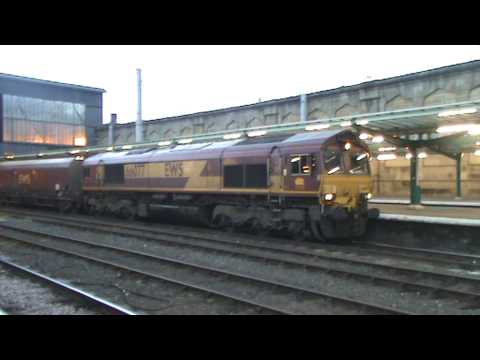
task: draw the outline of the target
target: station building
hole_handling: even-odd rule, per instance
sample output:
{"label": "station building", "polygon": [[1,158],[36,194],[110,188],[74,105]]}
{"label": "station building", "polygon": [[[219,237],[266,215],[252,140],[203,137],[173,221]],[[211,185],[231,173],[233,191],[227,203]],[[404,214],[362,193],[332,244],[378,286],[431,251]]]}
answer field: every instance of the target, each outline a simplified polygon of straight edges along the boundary
{"label": "station building", "polygon": [[[387,133],[401,133],[412,138],[429,138],[435,134],[436,127],[423,127],[424,120],[411,123],[412,113],[432,112],[435,119],[444,106],[480,100],[480,60],[472,61],[348,86],[228,108],[145,121],[143,127],[145,143],[168,139],[263,126],[273,126],[321,120],[327,122],[337,119],[352,119],[356,116],[392,117]],[[480,140],[477,145],[461,151],[461,161],[454,161],[454,156],[448,157],[438,152],[429,152],[428,157],[418,160],[418,183],[426,197],[449,198],[459,197],[459,185],[463,198],[480,200],[480,156],[474,155],[480,151]],[[384,197],[406,197],[411,192],[410,163],[403,155],[391,160],[381,161],[374,157],[371,162],[375,186],[375,196]],[[135,143],[135,122],[115,125],[113,144],[108,141],[109,125],[100,126],[96,132],[98,145],[118,145]],[[380,144],[375,148],[390,147],[387,143]],[[430,125],[438,122],[431,120]],[[477,110],[480,115],[480,105]],[[455,180],[458,176],[460,183]]]}
{"label": "station building", "polygon": [[104,89],[62,83],[0,73],[0,155],[13,154],[30,154],[65,147],[78,147],[91,145],[95,138],[95,129],[102,124],[102,104]]}

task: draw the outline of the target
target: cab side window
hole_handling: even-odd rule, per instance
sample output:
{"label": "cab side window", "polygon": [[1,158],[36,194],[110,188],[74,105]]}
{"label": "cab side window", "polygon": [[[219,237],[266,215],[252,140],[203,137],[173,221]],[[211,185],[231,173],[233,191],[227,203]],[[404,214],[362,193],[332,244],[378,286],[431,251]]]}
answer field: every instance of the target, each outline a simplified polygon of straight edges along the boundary
{"label": "cab side window", "polygon": [[309,155],[294,155],[290,157],[290,166],[291,172],[290,170],[291,175],[295,176],[296,175],[310,175],[311,173],[311,156]]}

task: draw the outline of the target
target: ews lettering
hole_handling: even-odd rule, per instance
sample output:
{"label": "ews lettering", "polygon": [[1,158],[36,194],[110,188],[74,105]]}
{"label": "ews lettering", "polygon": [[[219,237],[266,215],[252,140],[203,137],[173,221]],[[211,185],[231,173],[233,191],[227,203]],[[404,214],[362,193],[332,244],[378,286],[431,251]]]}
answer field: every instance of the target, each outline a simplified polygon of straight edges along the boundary
{"label": "ews lettering", "polygon": [[29,185],[31,184],[31,178],[30,174],[19,174],[18,177],[18,184],[22,184]]}
{"label": "ews lettering", "polygon": [[169,163],[165,163],[165,176],[168,177],[182,177],[183,175],[183,163],[181,162],[167,162]]}

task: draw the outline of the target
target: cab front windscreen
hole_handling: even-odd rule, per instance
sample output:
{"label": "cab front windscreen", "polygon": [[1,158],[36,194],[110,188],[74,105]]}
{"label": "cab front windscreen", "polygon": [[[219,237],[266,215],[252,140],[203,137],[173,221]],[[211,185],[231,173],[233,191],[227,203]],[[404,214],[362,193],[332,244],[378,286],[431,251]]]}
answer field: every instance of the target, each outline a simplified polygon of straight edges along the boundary
{"label": "cab front windscreen", "polygon": [[327,175],[337,175],[341,174],[358,175],[370,175],[369,160],[369,153],[363,148],[357,145],[347,142],[345,143],[333,144],[326,147],[323,153],[323,160],[324,170]]}

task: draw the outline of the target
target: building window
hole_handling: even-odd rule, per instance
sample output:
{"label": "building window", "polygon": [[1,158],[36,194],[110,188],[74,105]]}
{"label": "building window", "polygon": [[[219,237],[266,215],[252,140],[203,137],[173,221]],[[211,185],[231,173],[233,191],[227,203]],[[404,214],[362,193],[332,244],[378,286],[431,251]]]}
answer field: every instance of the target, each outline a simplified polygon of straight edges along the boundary
{"label": "building window", "polygon": [[48,144],[79,146],[86,146],[86,140],[85,115],[86,109],[84,104],[38,99],[4,94],[3,97],[3,119],[4,141],[9,142],[14,142]]}

